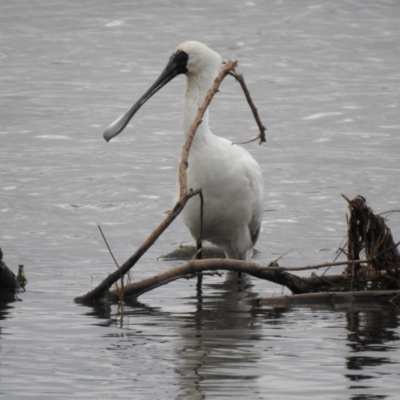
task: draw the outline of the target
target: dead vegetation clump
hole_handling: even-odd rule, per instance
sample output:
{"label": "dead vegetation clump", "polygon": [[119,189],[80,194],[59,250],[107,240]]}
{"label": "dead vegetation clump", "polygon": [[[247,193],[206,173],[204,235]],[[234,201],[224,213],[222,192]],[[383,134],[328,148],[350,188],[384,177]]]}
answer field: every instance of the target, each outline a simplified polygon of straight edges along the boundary
{"label": "dead vegetation clump", "polygon": [[400,289],[400,276],[399,272],[400,264],[400,254],[397,247],[399,243],[395,243],[390,230],[382,216],[374,213],[372,209],[368,206],[364,197],[358,196],[351,200],[343,196],[349,203],[350,216],[348,224],[347,256],[349,260],[367,260],[367,262],[350,265],[345,269],[345,273],[351,278],[351,286],[348,290],[396,290]]}

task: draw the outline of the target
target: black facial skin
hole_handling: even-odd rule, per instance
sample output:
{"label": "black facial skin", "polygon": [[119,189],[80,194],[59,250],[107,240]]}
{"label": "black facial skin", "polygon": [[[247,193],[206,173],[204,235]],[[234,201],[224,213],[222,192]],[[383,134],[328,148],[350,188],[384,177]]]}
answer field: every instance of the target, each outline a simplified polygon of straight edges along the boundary
{"label": "black facial skin", "polygon": [[171,56],[166,67],[158,78],[148,90],[125,114],[115,121],[107,128],[103,135],[104,138],[107,142],[120,133],[126,126],[135,114],[147,100],[151,97],[171,80],[178,75],[187,73],[188,53],[177,49]]}

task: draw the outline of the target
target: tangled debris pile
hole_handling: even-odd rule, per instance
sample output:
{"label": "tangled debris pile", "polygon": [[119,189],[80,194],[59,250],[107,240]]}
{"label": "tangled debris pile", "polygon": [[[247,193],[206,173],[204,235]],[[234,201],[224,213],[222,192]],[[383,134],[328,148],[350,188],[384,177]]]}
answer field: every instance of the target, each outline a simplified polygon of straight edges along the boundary
{"label": "tangled debris pile", "polygon": [[[262,305],[283,307],[297,305],[321,305],[338,306],[359,304],[376,305],[400,305],[400,254],[398,250],[399,242],[395,243],[390,230],[382,216],[374,213],[372,209],[368,206],[364,197],[358,196],[351,200],[343,196],[349,204],[350,216],[348,223],[347,244],[342,251],[347,254],[349,262],[342,274],[321,277],[315,275],[311,278],[303,278],[304,283],[308,283],[308,289],[299,294],[259,299]],[[325,285],[317,287],[310,284],[319,282],[318,280],[324,281]]]}
{"label": "tangled debris pile", "polygon": [[382,216],[373,212],[371,208],[367,206],[365,197],[357,196],[352,201],[345,197],[349,204],[350,216],[348,227],[347,255],[349,260],[359,260],[363,258],[369,261],[367,262],[354,264],[347,267],[345,272],[351,278],[349,290],[396,290],[400,289],[400,254],[397,247],[400,243],[395,244],[390,230]]}

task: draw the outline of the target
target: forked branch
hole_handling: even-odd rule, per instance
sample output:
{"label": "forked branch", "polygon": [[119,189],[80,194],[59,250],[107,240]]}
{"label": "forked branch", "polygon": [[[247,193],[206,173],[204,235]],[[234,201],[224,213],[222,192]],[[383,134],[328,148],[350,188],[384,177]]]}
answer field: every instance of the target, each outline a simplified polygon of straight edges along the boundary
{"label": "forked branch", "polygon": [[[349,265],[359,261],[348,261],[327,263],[304,267],[294,268],[286,268],[263,266],[250,262],[240,260],[224,259],[214,259],[202,260],[192,259],[186,263],[137,282],[131,283],[125,286],[125,298],[135,298],[147,292],[176,280],[184,278],[190,278],[205,271],[214,271],[221,270],[238,272],[242,272],[264,280],[285,286],[294,293],[306,293],[318,291],[325,287],[333,284],[337,285],[349,281],[349,277],[344,274],[329,276],[323,278],[316,276],[309,278],[302,278],[289,272],[308,269],[319,269],[323,267]],[[118,295],[118,290],[110,291],[111,297],[117,299]],[[369,260],[363,260],[360,262],[365,262]]]}

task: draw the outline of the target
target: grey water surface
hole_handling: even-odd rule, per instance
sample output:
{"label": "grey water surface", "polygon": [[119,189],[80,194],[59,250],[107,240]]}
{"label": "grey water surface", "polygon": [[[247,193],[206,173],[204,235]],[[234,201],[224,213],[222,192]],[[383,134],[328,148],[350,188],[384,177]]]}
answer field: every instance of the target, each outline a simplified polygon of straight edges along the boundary
{"label": "grey water surface", "polygon": [[[346,235],[346,203],[340,193],[350,198],[362,194],[376,212],[384,212],[396,241],[400,238],[399,156],[400,152],[400,2],[396,0],[278,1],[116,1],[3,0],[0,5],[0,242],[5,261],[14,271],[24,263],[28,280],[27,290],[14,302],[0,303],[0,397],[7,399],[133,398],[138,399],[397,399],[399,391],[400,334],[398,309],[259,308],[250,300],[288,292],[270,283],[247,279],[240,287],[231,275],[204,278],[203,297],[198,299],[193,281],[177,281],[140,297],[138,303],[124,306],[124,317],[119,317],[117,305],[89,307],[75,304],[73,298],[93,288],[115,267],[98,230],[100,224],[120,264],[139,246],[171,207],[183,135],[180,128],[184,77],[177,77],[145,105],[122,134],[107,144],[102,138],[102,131],[138,99],[156,78],[176,46],[187,39],[201,40],[226,58],[236,58],[267,130],[268,143],[245,145],[264,170],[266,196],[263,229],[258,245],[257,262],[266,263],[291,250],[280,262],[286,266],[297,266],[333,260]],[[211,106],[212,131],[236,142],[244,142],[258,133],[238,84],[228,77]],[[131,278],[140,279],[170,268],[178,262],[156,260],[192,238],[179,220],[172,225],[135,267]]]}

